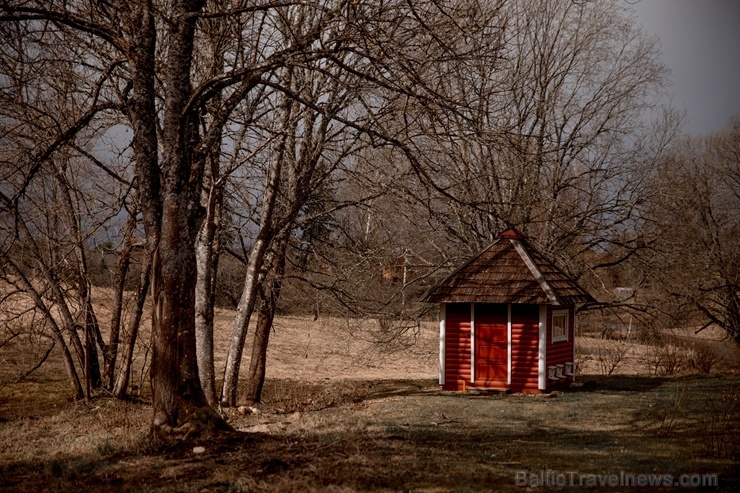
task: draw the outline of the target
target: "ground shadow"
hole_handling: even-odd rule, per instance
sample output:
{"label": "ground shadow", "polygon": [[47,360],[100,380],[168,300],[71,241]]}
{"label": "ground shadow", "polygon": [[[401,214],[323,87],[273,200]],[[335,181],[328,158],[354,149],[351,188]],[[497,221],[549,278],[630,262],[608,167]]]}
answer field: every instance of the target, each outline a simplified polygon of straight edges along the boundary
{"label": "ground shadow", "polygon": [[651,376],[605,375],[579,375],[574,384],[563,390],[571,392],[648,392],[658,388],[667,382],[673,380],[669,377]]}
{"label": "ground shadow", "polygon": [[[678,473],[719,474],[719,491],[733,491],[739,486],[737,474],[726,468],[722,469],[692,459],[691,444],[678,438],[650,445],[636,433],[532,427],[501,428],[497,422],[451,424],[446,426],[416,425],[368,431],[359,430],[286,436],[235,432],[220,434],[198,442],[206,451],[194,456],[192,442],[171,444],[140,454],[116,454],[102,458],[82,457],[60,463],[52,462],[1,467],[0,490],[32,491],[42,485],[50,490],[103,491],[139,490],[144,491],[272,491],[331,490],[338,487],[362,491],[407,491],[411,489],[446,491],[520,491],[523,485],[516,483],[523,473],[529,481],[539,481],[543,472],[563,476],[566,481],[576,481],[568,491],[594,491],[593,485],[577,483],[596,474],[634,474],[660,472],[678,477]],[[671,453],[660,452],[670,447]]]}

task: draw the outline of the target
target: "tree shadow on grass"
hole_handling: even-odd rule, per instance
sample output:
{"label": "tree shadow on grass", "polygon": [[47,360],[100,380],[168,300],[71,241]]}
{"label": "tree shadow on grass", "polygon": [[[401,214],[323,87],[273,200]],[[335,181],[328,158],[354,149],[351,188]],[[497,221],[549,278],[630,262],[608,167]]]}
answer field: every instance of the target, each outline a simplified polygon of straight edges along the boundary
{"label": "tree shadow on grass", "polygon": [[[481,390],[470,387],[466,392],[456,391],[443,391],[434,379],[427,380],[384,380],[374,382],[361,396],[361,400],[373,400],[396,396],[435,395],[444,395],[465,398],[502,398],[508,395],[517,395],[504,391],[490,390]],[[596,375],[583,375],[578,377],[575,385],[561,389],[566,392],[649,392],[677,379],[673,377],[647,376],[634,376],[614,375],[610,376]]]}
{"label": "tree shadow on grass", "polygon": [[648,392],[656,389],[673,380],[671,377],[650,376],[612,375],[608,376],[602,375],[581,375],[577,377],[576,383],[565,390],[572,392]]}
{"label": "tree shadow on grass", "polygon": [[[371,431],[354,429],[345,432],[315,433],[298,436],[234,433],[223,434],[197,443],[205,448],[205,453],[194,455],[192,442],[172,445],[156,452],[116,455],[103,458],[71,458],[60,465],[46,464],[34,471],[22,467],[6,469],[3,473],[24,476],[22,481],[9,481],[4,484],[18,491],[31,491],[43,486],[62,491],[70,487],[77,491],[117,491],[123,489],[142,491],[287,491],[330,490],[337,487],[365,491],[400,491],[432,489],[443,491],[520,491],[522,485],[516,483],[518,474],[537,475],[542,471],[573,476],[577,482],[581,475],[663,473],[677,476],[681,473],[717,473],[721,479],[719,491],[733,491],[738,484],[736,475],[725,466],[706,464],[699,466],[691,460],[690,445],[684,440],[661,441],[650,444],[634,433],[625,433],[522,426],[503,429],[493,422],[473,426],[463,423],[440,426],[416,425]],[[593,487],[575,484],[574,491],[593,491]]]}
{"label": "tree shadow on grass", "polygon": [[[17,491],[59,490],[92,491],[206,491],[286,491],[329,490],[338,487],[363,491],[425,489],[448,491],[522,491],[515,481],[519,472],[536,475],[543,471],[585,474],[655,473],[674,474],[719,474],[719,491],[737,491],[738,473],[731,461],[703,457],[702,450],[697,450],[696,430],[679,426],[671,436],[655,436],[651,431],[638,428],[624,408],[599,406],[599,395],[591,406],[583,406],[592,399],[587,393],[575,400],[514,398],[511,405],[492,405],[464,394],[438,391],[431,380],[394,380],[364,383],[356,390],[366,389],[363,399],[403,396],[417,397],[376,403],[370,415],[364,407],[355,416],[350,407],[328,419],[337,420],[327,431],[309,428],[289,433],[268,434],[228,432],[189,442],[171,442],[150,450],[62,458],[51,461],[0,466],[0,490]],[[598,377],[595,382],[603,392],[647,392],[674,378]],[[627,399],[637,414],[647,409],[657,399],[670,398],[675,388],[668,386],[652,399]],[[700,380],[701,392],[712,380]],[[204,447],[203,453],[194,453],[195,445]],[[578,487],[574,490],[594,491],[593,487]],[[452,419],[436,419],[444,412]],[[608,426],[599,421],[610,417]]]}

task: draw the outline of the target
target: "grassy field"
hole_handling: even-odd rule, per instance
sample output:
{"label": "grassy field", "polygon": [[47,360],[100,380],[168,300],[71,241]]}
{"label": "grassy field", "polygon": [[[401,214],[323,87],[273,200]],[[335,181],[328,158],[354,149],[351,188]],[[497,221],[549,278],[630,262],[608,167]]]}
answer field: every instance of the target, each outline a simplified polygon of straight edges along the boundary
{"label": "grassy field", "polygon": [[[740,488],[739,456],[740,430],[740,377],[728,368],[712,375],[649,376],[639,365],[645,349],[637,348],[611,376],[595,375],[593,360],[574,388],[549,396],[441,392],[436,384],[437,338],[433,323],[393,350],[380,350],[365,339],[360,325],[349,326],[347,321],[280,317],[271,344],[264,401],[256,414],[243,414],[235,409],[225,410],[235,431],[189,441],[153,442],[147,433],[152,411],[145,398],[124,402],[102,396],[80,403],[67,402],[67,382],[56,353],[40,369],[18,383],[12,383],[33,358],[22,341],[1,348],[0,359],[0,491],[519,491],[543,485],[569,490],[596,491],[614,482],[613,491],[631,490],[642,482],[659,481],[662,490],[692,491],[700,482],[719,484],[711,490],[736,491]],[[225,350],[230,312],[218,312],[218,354]]]}

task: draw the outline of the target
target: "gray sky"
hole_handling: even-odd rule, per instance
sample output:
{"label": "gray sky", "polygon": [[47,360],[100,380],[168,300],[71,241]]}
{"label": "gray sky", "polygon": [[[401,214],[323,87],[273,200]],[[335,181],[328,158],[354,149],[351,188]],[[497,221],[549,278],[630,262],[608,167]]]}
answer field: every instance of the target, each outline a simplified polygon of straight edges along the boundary
{"label": "gray sky", "polygon": [[659,36],[664,62],[671,70],[673,85],[668,89],[674,95],[673,104],[679,110],[687,109],[684,133],[697,135],[719,131],[726,126],[731,116],[740,113],[740,0],[624,0],[632,5],[647,34]]}

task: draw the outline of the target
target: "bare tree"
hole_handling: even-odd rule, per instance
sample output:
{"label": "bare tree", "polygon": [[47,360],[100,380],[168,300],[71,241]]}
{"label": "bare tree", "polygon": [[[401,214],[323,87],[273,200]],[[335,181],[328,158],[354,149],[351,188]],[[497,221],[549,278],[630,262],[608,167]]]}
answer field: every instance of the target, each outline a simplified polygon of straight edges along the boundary
{"label": "bare tree", "polygon": [[[441,5],[434,2],[391,2],[378,5],[341,5],[342,19],[326,27],[322,52],[313,52],[313,57],[275,72],[266,84],[277,91],[275,101],[277,118],[267,139],[272,142],[260,205],[256,236],[249,252],[243,290],[235,318],[225,370],[221,399],[224,404],[235,405],[239,370],[248,326],[260,288],[260,278],[270,278],[263,272],[265,255],[270,251],[272,242],[309,222],[300,216],[328,179],[348,158],[374,139],[392,146],[400,144],[394,138],[393,119],[400,116],[395,94],[408,101],[431,101],[439,75],[427,66],[426,56],[455,57],[455,50],[445,44],[446,34],[460,36],[465,30],[453,20],[462,7]],[[305,37],[324,23],[326,12],[313,6],[297,5],[285,9],[275,27],[290,48],[296,37]],[[256,333],[253,355],[262,355],[266,350],[267,338]],[[261,320],[271,323],[272,316],[263,311]],[[269,263],[282,266],[286,260],[277,258]],[[284,256],[285,248],[278,248],[273,255]],[[261,386],[260,382],[249,387],[255,390]],[[444,104],[454,105],[453,101],[439,101]]]}
{"label": "bare tree", "polygon": [[[302,104],[321,115],[331,113],[324,102],[294,91],[281,74],[289,74],[292,67],[313,65],[313,73],[322,73],[332,66],[357,77],[355,83],[432,99],[432,85],[420,84],[420,72],[408,62],[404,51],[411,42],[416,60],[422,60],[428,40],[443,44],[443,34],[432,31],[423,18],[429,12],[455,26],[446,6],[432,2],[390,2],[377,5],[356,5],[341,1],[315,5],[263,4],[240,2],[223,9],[199,0],[182,0],[160,4],[150,0],[111,3],[10,1],[0,4],[0,23],[17,42],[2,55],[9,65],[23,70],[36,66],[33,76],[49,85],[27,34],[53,37],[55,64],[77,68],[76,77],[59,79],[81,95],[76,101],[83,109],[75,120],[55,131],[52,139],[34,137],[44,144],[16,168],[16,185],[3,191],[3,211],[12,211],[27,194],[43,167],[59,150],[77,145],[76,138],[94,130],[99,115],[110,114],[109,126],[122,123],[131,129],[129,182],[135,185],[148,252],[152,262],[150,277],[153,308],[153,342],[152,381],[155,428],[182,424],[207,403],[197,372],[195,334],[195,243],[204,215],[201,202],[207,163],[224,142],[224,131],[234,121],[230,119],[249,102],[249,97],[269,86],[286,96],[285,105]],[[234,29],[217,70],[202,70],[207,58],[198,56],[204,26],[218,18],[232,23]],[[357,111],[326,117],[356,129],[355,116],[363,111],[376,117],[384,111],[371,96],[358,102]],[[253,249],[251,271],[259,271],[271,228],[264,228],[266,237]],[[298,200],[284,223],[289,224],[301,208]],[[249,313],[254,302],[254,289],[246,291]],[[379,137],[383,132],[364,124],[365,132]],[[38,109],[43,97],[29,100],[29,108]],[[277,139],[275,149],[285,148],[291,140]],[[296,28],[276,37],[286,22]],[[28,90],[24,80],[14,87],[20,92]],[[270,205],[270,193],[261,203]],[[282,158],[271,157],[278,167]],[[148,284],[143,275],[140,289]],[[137,301],[143,303],[140,290]]]}
{"label": "bare tree", "polygon": [[740,250],[737,239],[740,234],[740,219],[737,212],[740,208],[740,122],[736,117],[725,131],[703,138],[687,138],[677,144],[661,163],[651,185],[653,193],[646,207],[650,221],[646,226],[653,239],[654,248],[640,257],[638,266],[648,274],[645,284],[645,294],[662,312],[657,313],[670,327],[687,326],[700,330],[713,324],[725,331],[736,343],[740,343]]}
{"label": "bare tree", "polygon": [[[102,93],[108,73],[116,63],[77,67],[68,63],[69,58],[91,53],[87,45],[74,46],[58,42],[62,34],[53,27],[29,18],[26,22],[0,24],[10,36],[1,53],[0,69],[7,84],[2,92],[3,149],[2,208],[7,214],[2,222],[3,242],[0,258],[12,268],[8,280],[28,294],[42,313],[47,311],[46,322],[55,334],[57,325],[77,358],[77,369],[67,365],[70,381],[76,381],[76,371],[82,371],[87,398],[102,382],[98,353],[108,354],[92,301],[91,282],[87,254],[87,240],[120,209],[117,199],[126,193],[125,181],[91,187],[103,174],[114,173],[98,160],[91,159],[90,145],[117,106]],[[57,344],[64,352],[68,344],[56,337]],[[53,325],[49,325],[56,312],[59,316]],[[73,396],[81,397],[75,388]]]}
{"label": "bare tree", "polygon": [[423,137],[413,138],[418,150],[424,149],[424,179],[431,192],[420,197],[431,209],[432,219],[453,241],[469,253],[483,247],[505,226],[516,226],[530,236],[541,249],[556,257],[576,278],[587,274],[590,266],[577,260],[593,249],[618,253],[624,236],[639,220],[638,212],[650,167],[675,132],[675,121],[650,120],[668,73],[658,60],[656,42],[642,34],[627,6],[617,2],[512,2],[493,13],[501,31],[479,30],[470,44],[484,44],[501,48],[490,58],[469,60],[469,70],[460,77],[448,79],[445,89],[460,99],[466,113],[442,118],[420,117]]}
{"label": "bare tree", "polygon": [[677,132],[679,119],[669,110],[655,112],[668,73],[658,60],[657,45],[640,31],[628,6],[618,2],[523,2],[457,3],[456,19],[465,34],[446,36],[446,49],[424,53],[417,80],[435,81],[440,103],[420,104],[415,100],[389,92],[388,120],[381,120],[385,135],[400,135],[394,149],[375,150],[357,159],[364,162],[339,193],[350,195],[379,185],[390,194],[333,214],[331,241],[316,246],[316,272],[306,272],[306,281],[331,294],[352,316],[397,317],[409,290],[417,290],[490,242],[501,229],[513,225],[523,230],[564,268],[606,298],[611,297],[611,278],[637,252],[648,247],[649,238],[639,232],[649,179],[667,145]]}
{"label": "bare tree", "polygon": [[273,327],[273,322],[281,290],[281,286],[284,275],[286,252],[289,231],[287,231],[271,242],[271,249],[266,256],[266,263],[262,277],[259,281],[259,295],[257,305],[257,322],[254,333],[246,388],[242,397],[246,402],[260,402],[262,390],[264,384],[267,361],[267,352],[269,337]]}
{"label": "bare tree", "polygon": [[[36,236],[28,206],[47,184],[42,169],[57,170],[56,183],[69,224],[76,213],[77,186],[68,186],[72,168],[59,167],[84,162],[121,184],[118,207],[134,189],[147,251],[136,295],[137,313],[131,317],[114,390],[117,396],[126,391],[134,343],[148,287],[153,305],[153,357],[151,374],[155,428],[164,429],[190,421],[201,409],[217,420],[206,404],[215,402],[215,371],[213,367],[213,307],[221,225],[241,215],[254,239],[242,252],[247,267],[224,374],[221,401],[234,405],[247,328],[256,302],[260,300],[250,392],[256,396],[264,374],[264,356],[291,243],[323,220],[349,245],[363,245],[346,256],[381,277],[383,264],[412,257],[440,265],[449,257],[445,239],[475,247],[506,223],[534,232],[543,248],[569,256],[594,248],[608,248],[619,233],[634,227],[644,169],[664,142],[642,140],[640,120],[664,74],[653,48],[614,3],[498,2],[417,0],[359,3],[340,0],[319,3],[233,2],[227,6],[203,0],[108,2],[12,1],[0,3],[0,25],[11,41],[2,51],[3,71],[14,75],[6,100],[17,108],[20,93],[26,117],[15,136],[9,185],[0,187],[10,240],[3,244],[3,253]],[[85,269],[84,228],[77,222],[64,252],[57,244],[44,251],[36,241],[34,262],[61,315],[61,328],[73,353],[96,381],[90,359],[96,344],[104,353],[106,384],[110,385],[121,318],[112,317],[109,345],[104,344],[93,312]],[[424,248],[412,253],[400,245],[401,234],[372,235],[372,227],[393,222],[379,217],[399,204],[385,194],[401,192],[413,206],[404,224],[412,228],[419,216],[436,231]],[[83,148],[115,125],[125,125],[134,136],[122,152],[123,170],[116,172]],[[59,259],[76,259],[71,276],[84,320],[86,346],[76,334],[74,310],[64,310],[65,286],[57,270]],[[22,133],[54,112],[43,103],[70,100],[63,122]],[[67,69],[72,76],[50,82],[41,62]],[[245,194],[244,210],[223,212],[223,201]],[[350,175],[361,196],[330,188]],[[409,282],[405,275],[397,296],[403,311]],[[14,278],[19,290],[34,286],[35,278]],[[364,230],[355,231],[352,214],[362,215]],[[370,168],[370,185],[362,188],[360,176]],[[12,258],[14,276],[28,268]],[[571,270],[580,274],[584,266],[573,264]],[[6,112],[4,122],[17,122]]]}

